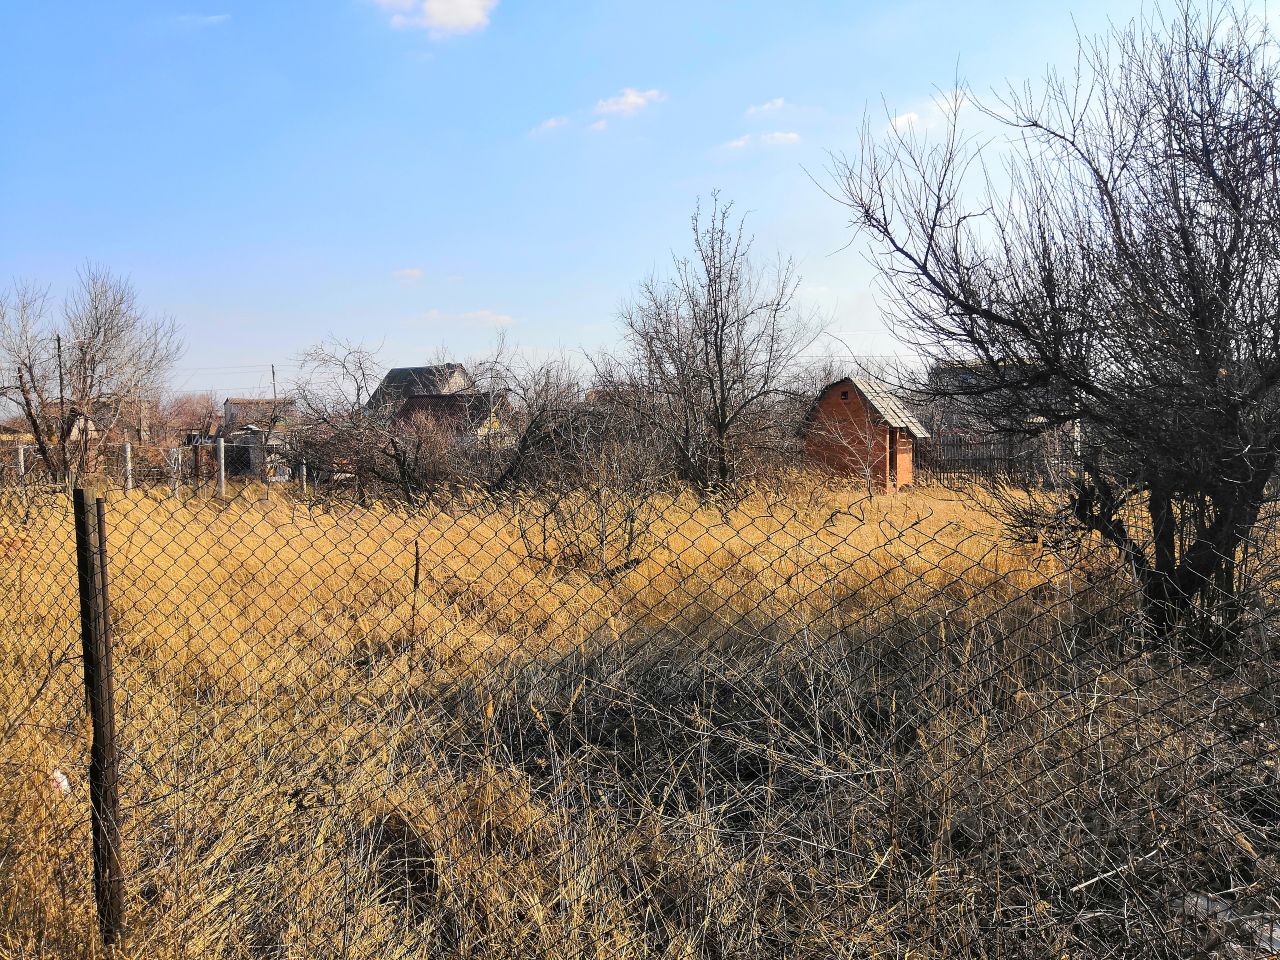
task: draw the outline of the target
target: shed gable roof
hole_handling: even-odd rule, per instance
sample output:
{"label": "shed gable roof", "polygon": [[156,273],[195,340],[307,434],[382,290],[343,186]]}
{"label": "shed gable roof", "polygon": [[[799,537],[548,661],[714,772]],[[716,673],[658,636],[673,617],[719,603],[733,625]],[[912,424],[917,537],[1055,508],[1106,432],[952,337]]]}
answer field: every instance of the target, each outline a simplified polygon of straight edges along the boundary
{"label": "shed gable roof", "polygon": [[845,385],[849,385],[858,391],[872,411],[885,422],[888,426],[906,431],[914,440],[928,439],[930,435],[920,422],[908,411],[903,403],[889,391],[885,385],[869,378],[858,378],[846,377],[827,385],[818,392],[807,420],[811,421],[820,400],[832,391]]}

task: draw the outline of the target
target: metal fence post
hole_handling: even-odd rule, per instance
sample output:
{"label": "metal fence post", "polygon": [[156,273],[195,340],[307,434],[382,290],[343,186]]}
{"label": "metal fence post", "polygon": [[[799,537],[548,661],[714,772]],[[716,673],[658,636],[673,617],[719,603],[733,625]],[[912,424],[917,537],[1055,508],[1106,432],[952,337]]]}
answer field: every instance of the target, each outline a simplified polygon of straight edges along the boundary
{"label": "metal fence post", "polygon": [[133,490],[133,471],[132,448],[130,442],[125,441],[123,445],[123,467],[124,471],[123,484],[123,488],[125,492],[129,492]]}
{"label": "metal fence post", "polygon": [[104,944],[110,946],[118,942],[123,929],[124,889],[120,852],[118,777],[118,757],[115,737],[113,681],[105,515],[105,500],[96,490],[80,487],[73,490],[73,502],[86,699],[92,727],[89,774],[94,888],[100,930]]}
{"label": "metal fence post", "polygon": [[217,470],[217,496],[221,499],[225,499],[226,493],[226,476],[225,453],[224,439],[220,437],[216,440]]}

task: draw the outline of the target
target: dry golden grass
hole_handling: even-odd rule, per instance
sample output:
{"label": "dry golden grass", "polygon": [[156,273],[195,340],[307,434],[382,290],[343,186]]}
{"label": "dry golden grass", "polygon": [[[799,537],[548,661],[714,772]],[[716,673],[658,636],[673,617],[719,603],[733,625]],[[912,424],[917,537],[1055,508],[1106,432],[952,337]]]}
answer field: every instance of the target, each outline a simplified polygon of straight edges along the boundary
{"label": "dry golden grass", "polygon": [[[1275,843],[1234,798],[1266,780],[1267,731],[1225,742],[1227,725],[1276,715],[1269,675],[1156,662],[1125,647],[1123,597],[1105,570],[1065,569],[1058,560],[1005,544],[990,514],[945,492],[923,490],[866,502],[847,490],[799,481],[720,507],[677,496],[661,502],[632,567],[609,578],[581,560],[592,531],[539,527],[535,543],[517,507],[476,499],[410,515],[383,506],[318,508],[254,486],[226,503],[150,492],[111,495],[108,513],[131,929],[120,957],[579,957],[1080,956],[1123,928],[1136,957],[1183,926],[1166,908],[1170,888],[1210,889],[1227,873],[1253,895],[1274,877]],[[71,523],[64,499],[8,497],[0,516],[0,955],[59,958],[98,957],[88,880],[84,718]],[[1153,847],[1157,852],[1117,880],[1142,886],[1143,918],[1122,920],[1114,881],[1070,889]],[[65,771],[72,789],[63,797],[48,781],[53,770]]]}

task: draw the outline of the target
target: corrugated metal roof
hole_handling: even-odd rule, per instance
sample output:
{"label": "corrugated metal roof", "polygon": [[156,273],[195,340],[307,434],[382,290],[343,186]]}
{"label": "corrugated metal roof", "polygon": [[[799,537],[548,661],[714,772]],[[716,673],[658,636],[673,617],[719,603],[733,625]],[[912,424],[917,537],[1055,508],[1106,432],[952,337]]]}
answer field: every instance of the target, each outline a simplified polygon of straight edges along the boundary
{"label": "corrugated metal roof", "polygon": [[866,378],[850,378],[850,382],[860,391],[875,411],[892,427],[905,430],[915,439],[927,439],[930,435],[913,415],[909,412],[898,398],[892,395],[882,383]]}

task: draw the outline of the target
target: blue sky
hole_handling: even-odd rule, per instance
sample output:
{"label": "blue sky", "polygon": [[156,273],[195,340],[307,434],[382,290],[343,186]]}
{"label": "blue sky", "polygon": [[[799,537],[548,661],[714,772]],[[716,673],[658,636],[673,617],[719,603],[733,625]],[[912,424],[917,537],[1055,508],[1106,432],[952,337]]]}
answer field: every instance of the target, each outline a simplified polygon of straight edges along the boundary
{"label": "blue sky", "polygon": [[181,322],[188,346],[174,383],[225,394],[263,389],[274,361],[285,380],[299,351],[329,333],[385,344],[385,360],[396,365],[484,351],[499,331],[531,353],[607,345],[615,340],[617,308],[639,280],[688,245],[688,218],[698,198],[717,188],[747,214],[761,254],[793,253],[805,279],[802,293],[855,353],[895,351],[873,296],[872,277],[838,207],[809,178],[822,178],[828,151],[855,151],[863,112],[928,115],[931,97],[960,77],[980,92],[1072,58],[1074,24],[1091,33],[1139,11],[1138,2],[911,2],[564,2],[560,0],[128,0],[39,3],[1,2],[0,115],[0,277],[35,279],[59,294],[90,259],[131,277],[149,308]]}

